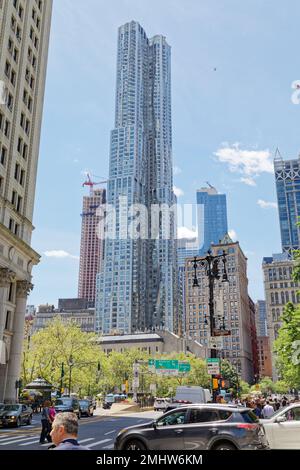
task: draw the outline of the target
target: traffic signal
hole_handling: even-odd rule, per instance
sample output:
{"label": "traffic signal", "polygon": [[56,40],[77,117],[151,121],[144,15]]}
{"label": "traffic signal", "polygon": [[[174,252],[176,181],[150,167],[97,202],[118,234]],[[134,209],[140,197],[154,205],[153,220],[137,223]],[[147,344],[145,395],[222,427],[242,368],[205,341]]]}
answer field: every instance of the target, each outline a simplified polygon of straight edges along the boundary
{"label": "traffic signal", "polygon": [[219,382],[217,378],[213,378],[212,380],[213,384],[213,390],[217,390],[219,387]]}

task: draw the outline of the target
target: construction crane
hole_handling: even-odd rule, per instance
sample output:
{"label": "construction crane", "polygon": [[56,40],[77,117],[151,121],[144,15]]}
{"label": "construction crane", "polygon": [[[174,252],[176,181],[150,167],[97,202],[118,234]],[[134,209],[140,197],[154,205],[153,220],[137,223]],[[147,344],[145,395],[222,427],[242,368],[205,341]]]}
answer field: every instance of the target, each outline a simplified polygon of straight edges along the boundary
{"label": "construction crane", "polygon": [[82,187],[87,186],[91,187],[90,188],[90,194],[92,197],[94,186],[101,185],[102,185],[108,182],[105,180],[98,182],[93,181],[90,173],[87,173],[86,176],[86,180],[82,185]]}
{"label": "construction crane", "polygon": [[206,181],[206,183],[211,189],[215,189],[210,183]]}
{"label": "construction crane", "polygon": [[[94,186],[101,185],[107,183],[107,180],[105,180],[97,182],[93,181],[90,173],[86,173],[86,179],[84,183],[83,182],[82,187],[86,186],[90,187],[90,196],[93,196]],[[91,210],[89,212],[85,212],[81,214],[81,217],[92,217],[96,215],[96,211],[95,211],[98,207],[98,205],[90,205],[89,209]],[[102,177],[98,177],[101,178],[102,180]]]}

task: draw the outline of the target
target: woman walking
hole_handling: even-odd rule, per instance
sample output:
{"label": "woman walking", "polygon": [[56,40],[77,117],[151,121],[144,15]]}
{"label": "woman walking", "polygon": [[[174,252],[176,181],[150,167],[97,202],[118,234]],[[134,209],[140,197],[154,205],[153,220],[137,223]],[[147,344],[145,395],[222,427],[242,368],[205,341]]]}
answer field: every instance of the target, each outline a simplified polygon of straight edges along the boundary
{"label": "woman walking", "polygon": [[46,438],[48,442],[51,442],[50,432],[51,430],[51,426],[52,422],[51,421],[49,409],[50,405],[51,405],[49,401],[45,401],[44,404],[41,417],[42,429],[40,437],[40,444],[42,444],[46,442],[45,440]]}

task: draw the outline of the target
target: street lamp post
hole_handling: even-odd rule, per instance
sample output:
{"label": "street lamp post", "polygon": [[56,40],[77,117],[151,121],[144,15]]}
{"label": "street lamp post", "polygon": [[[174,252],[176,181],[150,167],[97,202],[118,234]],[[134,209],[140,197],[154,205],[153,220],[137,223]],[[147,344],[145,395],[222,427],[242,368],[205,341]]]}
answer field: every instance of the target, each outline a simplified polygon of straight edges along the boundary
{"label": "street lamp post", "polygon": [[[209,311],[210,329],[210,333],[211,337],[216,336],[217,331],[216,326],[214,311],[214,281],[221,279],[220,270],[220,263],[223,267],[222,282],[228,282],[228,278],[226,268],[226,255],[225,251],[220,255],[213,256],[210,250],[209,250],[206,257],[200,258],[194,257],[193,265],[194,271],[193,287],[199,287],[197,275],[197,269],[199,266],[205,268],[205,273],[208,278],[209,296]],[[212,375],[212,385],[213,401],[216,402],[216,393],[213,386],[214,382],[214,375]],[[211,358],[217,358],[217,353],[216,349],[211,349]],[[222,328],[225,330],[224,315]],[[205,322],[207,325],[207,320],[205,317]]]}
{"label": "street lamp post", "polygon": [[71,395],[71,388],[72,372],[72,368],[74,365],[73,359],[72,356],[72,354],[69,359],[69,395]]}
{"label": "street lamp post", "polygon": [[61,366],[61,371],[60,384],[59,397],[61,397],[63,390],[63,385],[64,369],[64,364],[62,361]]}

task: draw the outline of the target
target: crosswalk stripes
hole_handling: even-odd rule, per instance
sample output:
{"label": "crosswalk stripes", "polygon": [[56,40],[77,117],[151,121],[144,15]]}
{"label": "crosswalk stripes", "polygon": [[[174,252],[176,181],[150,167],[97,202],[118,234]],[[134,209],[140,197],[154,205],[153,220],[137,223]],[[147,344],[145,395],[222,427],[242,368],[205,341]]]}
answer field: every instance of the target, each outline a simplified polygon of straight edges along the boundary
{"label": "crosswalk stripes", "polygon": [[112,440],[110,439],[105,439],[100,441],[99,441],[88,445],[89,448],[95,447],[95,446],[106,443],[106,442],[110,442]]}
{"label": "crosswalk stripes", "polygon": [[33,436],[29,437],[23,438],[18,437],[17,439],[13,438],[11,438],[5,442],[1,441],[0,445],[2,446],[7,445],[8,445],[21,442],[24,441],[32,440]]}
{"label": "crosswalk stripes", "polygon": [[[0,446],[4,447],[10,445],[15,444],[19,447],[27,447],[33,445],[39,444],[39,434],[31,435],[25,434],[21,434],[17,436],[10,436],[6,435],[0,437]],[[112,439],[104,439],[95,442],[96,438],[93,437],[89,438],[80,439],[78,442],[81,444],[87,445],[87,447],[92,448],[102,444],[106,444],[111,443],[103,449],[113,449],[113,443]],[[40,445],[41,448],[49,447],[52,444],[48,442]]]}
{"label": "crosswalk stripes", "polygon": [[24,435],[12,436],[9,437],[8,435],[7,435],[2,438],[1,439],[0,443],[2,443],[2,442],[14,439],[17,437],[19,438],[26,437],[26,434],[22,434]]}
{"label": "crosswalk stripes", "polygon": [[37,440],[32,440],[32,441],[20,444],[20,446],[26,446],[38,443],[39,441],[39,439],[35,439]]}

